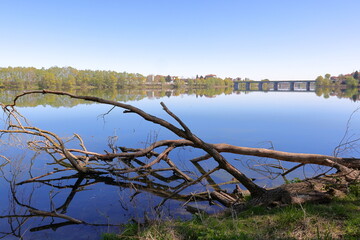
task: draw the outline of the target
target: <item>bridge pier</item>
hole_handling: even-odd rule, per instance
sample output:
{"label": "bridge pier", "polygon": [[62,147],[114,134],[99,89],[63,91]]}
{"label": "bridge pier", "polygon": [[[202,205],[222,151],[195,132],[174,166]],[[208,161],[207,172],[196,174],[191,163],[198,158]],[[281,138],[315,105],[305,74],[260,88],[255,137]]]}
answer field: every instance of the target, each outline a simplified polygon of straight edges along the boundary
{"label": "bridge pier", "polygon": [[290,91],[294,91],[295,87],[295,82],[290,82]]}
{"label": "bridge pier", "polygon": [[278,82],[273,82],[273,85],[274,91],[278,91]]}
{"label": "bridge pier", "polygon": [[239,90],[239,84],[241,83],[237,82],[234,82],[234,90],[237,91]]}
{"label": "bridge pier", "polygon": [[246,81],[245,86],[246,91],[250,91],[250,82],[247,82]]}
{"label": "bridge pier", "polygon": [[311,83],[310,82],[306,82],[306,91],[310,91],[310,85]]}
{"label": "bridge pier", "polygon": [[263,82],[259,82],[258,86],[258,90],[261,91],[263,91]]}

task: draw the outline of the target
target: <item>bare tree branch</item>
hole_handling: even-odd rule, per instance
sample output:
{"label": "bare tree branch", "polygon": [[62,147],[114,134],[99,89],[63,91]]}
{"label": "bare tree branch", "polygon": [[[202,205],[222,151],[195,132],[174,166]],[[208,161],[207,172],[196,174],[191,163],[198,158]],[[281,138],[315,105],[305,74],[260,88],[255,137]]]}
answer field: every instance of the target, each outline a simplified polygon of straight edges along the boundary
{"label": "bare tree branch", "polygon": [[[175,199],[186,201],[198,199],[211,202],[215,200],[228,207],[250,204],[256,205],[261,204],[269,205],[281,202],[282,204],[297,203],[329,197],[330,193],[323,190],[325,185],[334,184],[348,185],[359,180],[360,159],[316,154],[294,153],[279,151],[272,149],[241,147],[223,143],[214,144],[205,142],[193,133],[185,123],[162,102],[161,105],[166,113],[176,121],[175,125],[165,120],[149,114],[136,107],[122,103],[90,96],[80,96],[58,91],[43,90],[26,92],[15,97],[12,105],[2,105],[3,109],[8,116],[8,129],[0,130],[1,134],[25,134],[33,137],[28,142],[28,147],[38,152],[46,152],[51,156],[55,164],[64,167],[35,177],[31,175],[29,179],[12,185],[13,194],[16,203],[28,209],[31,214],[25,216],[41,216],[61,218],[75,224],[88,224],[83,221],[64,215],[76,192],[82,189],[97,183],[135,189],[135,194],[129,198],[134,198],[138,193],[145,191],[155,194],[164,198],[158,206],[162,205],[169,199]],[[125,113],[134,113],[146,120],[159,125],[177,135],[181,139],[173,140],[163,140],[151,139],[144,148],[115,147],[116,139],[110,139],[108,146],[111,150],[100,153],[89,151],[80,135],[74,134],[70,139],[65,140],[54,133],[31,126],[26,121],[15,109],[16,103],[20,98],[30,94],[52,94],[110,105],[111,109],[107,114],[117,107],[123,108]],[[273,189],[266,189],[256,184],[253,180],[233,165],[221,153],[229,153],[240,155],[256,157],[256,168],[271,177],[285,176],[296,169],[307,164],[315,164],[319,166],[324,166],[328,169],[336,168],[339,172],[328,175],[324,174],[316,178],[306,179],[301,183],[286,184]],[[50,186],[57,191],[61,189],[72,189],[64,204],[59,207],[54,207],[49,211],[40,210],[18,201],[15,195],[15,186],[34,183]],[[175,149],[181,147],[197,148],[203,150],[202,155],[189,161],[195,167],[193,172],[186,171],[175,164],[171,159]],[[240,183],[250,192],[252,199],[247,203],[240,202],[236,192],[242,189],[235,183]],[[232,181],[217,182],[214,173],[219,170],[224,170],[231,175]],[[195,185],[202,187],[206,181],[207,192],[184,194],[185,190]],[[282,167],[282,160],[299,164],[289,169]],[[224,193],[224,185],[233,184],[234,193]],[[202,161],[212,162],[210,171],[206,171],[201,165]],[[63,180],[76,180],[75,185],[64,185],[57,183]],[[356,142],[351,141],[345,142],[345,136],[338,147],[350,146]],[[68,148],[67,145],[75,141],[79,147]],[[66,173],[71,171],[72,175],[57,176],[59,172]],[[270,163],[269,159],[279,160],[276,164]],[[85,183],[81,183],[83,179],[87,179]],[[316,186],[313,190],[308,186]],[[312,184],[305,185],[305,181]]]}

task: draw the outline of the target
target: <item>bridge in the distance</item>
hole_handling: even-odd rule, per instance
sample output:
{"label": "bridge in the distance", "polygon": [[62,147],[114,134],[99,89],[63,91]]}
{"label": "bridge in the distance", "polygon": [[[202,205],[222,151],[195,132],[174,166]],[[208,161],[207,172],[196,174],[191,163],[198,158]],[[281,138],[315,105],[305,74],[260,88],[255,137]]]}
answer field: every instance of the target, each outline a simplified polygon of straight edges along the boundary
{"label": "bridge in the distance", "polygon": [[293,92],[314,92],[315,90],[315,81],[313,80],[275,80],[273,81],[235,81],[234,84],[234,90],[253,91],[272,91]]}

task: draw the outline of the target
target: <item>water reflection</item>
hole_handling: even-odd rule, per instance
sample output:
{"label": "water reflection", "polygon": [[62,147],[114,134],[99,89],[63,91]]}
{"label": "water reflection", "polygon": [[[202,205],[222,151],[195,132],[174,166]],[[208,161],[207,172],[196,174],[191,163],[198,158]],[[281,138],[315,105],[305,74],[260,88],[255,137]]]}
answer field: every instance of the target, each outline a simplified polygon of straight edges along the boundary
{"label": "water reflection", "polygon": [[[85,174],[77,172],[72,168],[60,168],[61,166],[66,167],[65,163],[60,163],[62,159],[48,158],[36,152],[31,158],[31,162],[27,169],[24,163],[30,157],[25,155],[19,159],[2,166],[3,177],[9,186],[10,192],[8,202],[2,200],[2,206],[8,205],[8,209],[0,215],[2,222],[0,229],[0,237],[14,236],[20,239],[27,239],[25,234],[28,230],[32,233],[41,232],[49,229],[61,232],[63,227],[75,226],[106,227],[119,227],[130,219],[134,218],[134,206],[128,206],[133,202],[140,201],[137,206],[141,212],[139,217],[160,217],[165,213],[163,209],[158,208],[151,211],[145,210],[148,203],[141,202],[148,197],[145,193],[164,199],[171,199],[188,203],[194,201],[198,204],[202,201],[210,202],[208,193],[202,185],[195,186],[197,194],[189,193],[180,193],[192,179],[188,176],[196,176],[196,173],[189,171],[185,173],[179,170],[168,157],[163,162],[167,164],[149,165],[148,160],[152,162],[157,161],[151,158],[160,156],[152,150],[143,157],[134,157],[118,158],[120,162],[112,163],[106,161],[94,163],[96,170]],[[108,193],[116,189],[119,196],[106,200],[95,199],[96,208],[88,206],[94,201],[90,195],[100,191],[100,197],[107,198],[114,195]],[[123,210],[133,216],[119,217],[110,212],[114,208]],[[222,189],[209,175],[206,175],[207,185],[211,184],[214,189]],[[206,170],[196,161],[193,166],[202,174],[207,174]],[[131,152],[138,150],[121,148],[124,153]],[[41,164],[49,165],[44,169],[38,169]],[[71,239],[79,239],[72,235]],[[39,236],[43,239],[44,235],[34,235]],[[55,235],[50,238],[55,240]],[[106,186],[112,187],[106,190]],[[148,206],[154,207],[154,203]],[[148,212],[154,212],[153,216]],[[44,162],[45,158],[49,161]],[[102,212],[99,218],[99,212]]]}
{"label": "water reflection", "polygon": [[315,88],[316,88],[315,83],[315,81],[306,80],[300,81],[272,81],[265,80],[261,81],[245,81],[235,82],[234,85],[234,89],[237,91],[241,90],[244,91],[262,91],[283,92],[314,92]]}
{"label": "water reflection", "polygon": [[[256,82],[256,85],[250,84],[248,91],[245,84],[241,84],[236,88],[217,88],[191,89],[187,88],[173,89],[166,89],[162,90],[156,89],[152,90],[126,89],[110,89],[72,90],[71,93],[79,95],[89,95],[107,99],[115,100],[120,102],[137,101],[147,98],[148,99],[156,99],[166,97],[170,98],[182,95],[194,95],[197,97],[213,98],[223,94],[227,95],[232,94],[250,94],[253,92],[275,92],[274,88],[266,85],[268,83],[263,83],[262,89],[259,89]],[[307,85],[303,83],[294,84],[294,90],[290,91],[289,88],[291,87],[289,83],[279,83],[276,92],[281,93],[281,92],[285,93],[314,92],[317,96],[325,98],[333,97],[342,98],[347,98],[355,102],[360,100],[359,88],[329,88],[315,87],[315,85],[311,83],[309,90],[306,90]],[[44,96],[38,95],[28,95],[19,100],[18,106],[26,107],[43,106],[48,105],[54,107],[72,107],[81,104],[90,104],[92,103],[79,100],[59,97],[54,95],[48,95]],[[13,90],[1,90],[0,95],[0,102],[5,103],[11,103],[14,96],[21,92]]]}
{"label": "water reflection", "polygon": [[359,89],[357,88],[317,88],[316,91],[315,90],[317,96],[321,96],[325,98],[326,99],[332,97],[336,97],[340,99],[343,98],[347,98],[355,102],[360,100],[360,96]]}
{"label": "water reflection", "polygon": [[[133,101],[138,101],[144,99],[144,98],[153,99],[165,97],[174,97],[182,95],[195,95],[199,97],[207,97],[211,98],[223,94],[233,94],[233,88],[223,88],[201,89],[188,89],[183,88],[179,89],[157,89],[153,90],[125,89],[89,89],[85,90],[77,89],[69,92],[78,95],[89,95],[112,100],[124,102]],[[48,105],[54,107],[72,107],[79,104],[90,103],[85,101],[61,97],[53,95],[48,95],[44,96],[38,95],[28,95],[18,100],[18,107],[32,107],[40,105]],[[22,92],[11,90],[2,90],[0,93],[0,102],[7,104],[12,102],[14,96]]]}
{"label": "water reflection", "polygon": [[[130,174],[113,174],[81,175],[71,170],[63,171],[54,166],[52,161],[43,155],[25,156],[9,164],[6,159],[2,159],[1,168],[6,181],[6,186],[0,184],[3,193],[10,191],[9,199],[3,197],[0,205],[10,207],[1,213],[2,217],[0,228],[1,236],[7,238],[44,239],[49,235],[48,239],[69,239],[69,231],[74,239],[89,238],[98,239],[98,232],[107,232],[109,226],[115,227],[120,223],[125,223],[135,217],[143,218],[146,212],[157,214],[152,208],[164,198],[171,197],[185,202],[190,199],[191,191],[186,194],[173,194],[186,182],[168,166],[161,166],[169,171],[153,171],[148,175],[140,171]],[[200,114],[198,120],[189,120],[200,135],[210,138],[212,142],[238,140],[233,144],[244,145],[244,140],[250,140],[260,133],[258,142],[270,139],[285,150],[317,153],[329,149],[328,143],[336,138],[337,131],[345,122],[339,120],[336,126],[329,124],[329,119],[333,121],[346,114],[336,111],[344,109],[329,103],[328,112],[320,112],[319,108],[311,108],[315,101],[312,97],[309,104],[302,108],[303,98],[284,107],[283,103],[290,100],[290,96],[307,95],[303,93],[275,93],[282,96],[281,100],[265,106],[263,98],[254,104],[255,98],[261,98],[260,93],[246,92],[237,92],[227,97],[228,101],[216,103],[213,97],[225,92],[218,89],[212,92],[204,90],[186,93],[193,95],[189,101],[192,105],[185,105],[182,116]],[[76,94],[93,95],[120,101],[133,101],[149,98],[171,97],[178,105],[179,99],[174,96],[184,94],[179,91],[127,91],[106,91],[80,92]],[[37,96],[33,95],[21,103],[22,106],[50,105],[54,107],[64,106],[71,107],[85,102],[63,98]],[[206,184],[218,190],[223,189],[231,192],[234,187],[233,183],[227,186],[216,183],[229,181],[219,173],[215,179],[206,176]],[[335,93],[321,92],[318,89],[317,94],[326,97],[336,96],[359,99],[356,90],[346,90]],[[203,168],[197,163],[188,175],[192,174],[196,171],[201,174],[214,167],[207,165]],[[134,158],[131,162],[122,162],[128,166],[142,166],[147,160]],[[4,91],[1,95],[4,100],[9,102],[15,96],[14,92]],[[194,95],[204,100],[205,104],[194,106]],[[204,199],[198,198],[197,202],[204,200],[207,205],[206,188],[200,184],[199,189],[204,192]],[[172,202],[168,206],[169,212],[174,211],[181,204]],[[250,100],[242,101],[237,95],[251,95]],[[84,126],[84,122],[77,123],[72,119],[74,126]],[[216,121],[221,127],[209,129],[209,126],[215,126]],[[70,115],[75,113],[84,105],[79,105]],[[34,108],[30,108],[29,112],[40,113]],[[320,123],[323,128],[329,125],[324,131],[319,131]],[[298,113],[288,120],[289,113]],[[287,143],[282,146],[278,139],[282,139]],[[86,230],[87,227],[95,227],[99,230]],[[49,229],[56,230],[56,234],[49,234]],[[58,130],[61,132],[68,127],[64,126]],[[291,141],[286,138],[291,131]],[[291,142],[297,149],[291,150]],[[8,150],[13,156],[16,150]],[[312,148],[306,149],[307,141]],[[94,126],[88,125],[87,132]],[[321,113],[325,119],[318,119]],[[195,113],[191,112],[191,108],[196,109]],[[35,164],[29,166],[29,160]],[[63,121],[55,124],[64,125]],[[325,133],[330,135],[320,138]],[[297,135],[296,128],[301,133]],[[29,229],[33,235],[28,235]],[[321,111],[328,109],[321,107]],[[218,114],[222,118],[215,118]],[[226,136],[226,132],[233,138]],[[210,135],[209,130],[215,135]],[[278,117],[274,112],[278,111]],[[119,119],[115,119],[118,125]],[[325,100],[321,102],[332,102]],[[268,96],[272,94],[262,94]],[[230,119],[233,123],[229,124]]]}

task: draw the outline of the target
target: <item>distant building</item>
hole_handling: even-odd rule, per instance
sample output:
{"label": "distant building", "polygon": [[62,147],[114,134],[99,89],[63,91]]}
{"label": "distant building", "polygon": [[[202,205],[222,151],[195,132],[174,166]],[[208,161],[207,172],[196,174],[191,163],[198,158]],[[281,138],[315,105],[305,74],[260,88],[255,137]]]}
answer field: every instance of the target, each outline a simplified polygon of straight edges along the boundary
{"label": "distant building", "polygon": [[154,77],[154,81],[158,83],[159,82],[165,82],[165,76],[161,75],[157,75]]}
{"label": "distant building", "polygon": [[179,77],[177,76],[172,76],[171,79],[172,77],[172,81],[180,80],[179,79]]}
{"label": "distant building", "polygon": [[214,74],[210,74],[208,76],[207,74],[204,78],[206,79],[211,78],[215,78],[218,76]]}
{"label": "distant building", "polygon": [[147,82],[154,82],[155,78],[155,76],[153,75],[148,75],[146,79]]}

